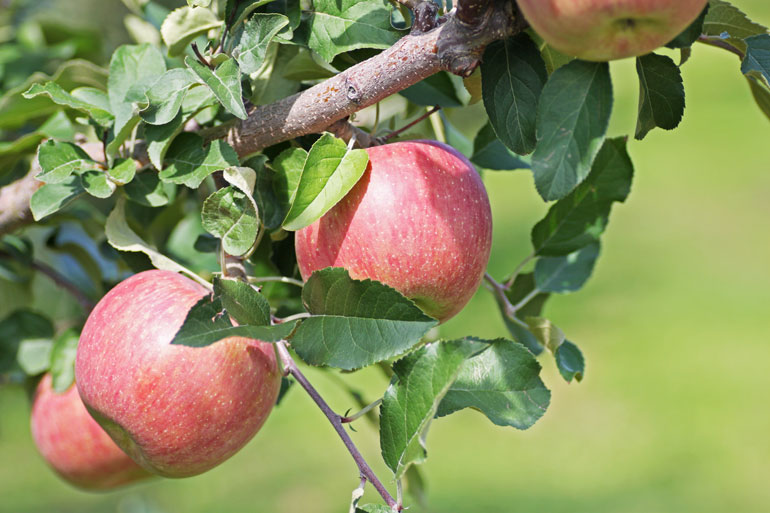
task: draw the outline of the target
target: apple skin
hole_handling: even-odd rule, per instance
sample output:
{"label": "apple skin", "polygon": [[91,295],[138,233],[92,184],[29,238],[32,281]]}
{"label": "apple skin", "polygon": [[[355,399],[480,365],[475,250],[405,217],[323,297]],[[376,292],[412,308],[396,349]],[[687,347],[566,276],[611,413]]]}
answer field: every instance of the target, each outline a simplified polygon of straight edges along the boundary
{"label": "apple skin", "polygon": [[80,397],[74,384],[61,394],[55,392],[52,387],[52,377],[47,373],[38,384],[33,401],[30,424],[33,439],[41,455],[59,476],[73,485],[86,490],[106,490],[138,480],[144,479],[152,475],[142,468],[117,446],[109,436],[88,413]]}
{"label": "apple skin", "polygon": [[670,42],[690,25],[705,8],[708,0],[517,0],[520,10],[535,31],[551,46],[562,53],[591,61],[608,61],[646,54]]}
{"label": "apple skin", "polygon": [[121,282],[102,298],[89,316],[82,332],[76,356],[76,383],[82,399],[89,411],[121,448],[148,471],[167,477],[186,477],[202,473],[223,462],[245,445],[263,425],[274,405],[280,388],[281,377],[272,344],[240,337],[231,337],[201,348],[170,344],[190,309],[208,291],[199,284],[179,274],[168,271],[152,270],[139,273]]}
{"label": "apple skin", "polygon": [[320,219],[295,233],[295,249],[300,272],[305,281],[315,270],[330,267],[345,267],[354,279],[373,279],[387,284],[411,299],[429,315],[443,322],[458,313],[470,299],[480,284],[489,258],[492,234],[491,209],[485,188],[473,165],[461,154],[447,145],[433,141],[407,141],[368,148],[369,164],[362,178],[344,198]]}

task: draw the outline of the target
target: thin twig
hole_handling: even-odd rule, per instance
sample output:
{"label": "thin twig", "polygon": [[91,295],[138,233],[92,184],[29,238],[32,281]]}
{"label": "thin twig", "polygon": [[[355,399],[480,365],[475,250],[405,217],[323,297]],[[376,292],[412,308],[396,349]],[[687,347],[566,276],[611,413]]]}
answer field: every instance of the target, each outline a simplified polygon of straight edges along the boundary
{"label": "thin twig", "polygon": [[370,482],[389,506],[397,511],[401,509],[397,502],[391,495],[374,473],[345,430],[341,421],[342,417],[335,413],[310,383],[297,366],[289,352],[285,340],[275,344],[282,362],[285,373],[292,376],[308,394],[318,406],[327,418],[341,439],[356,463],[362,478],[364,478]]}
{"label": "thin twig", "polygon": [[75,298],[81,306],[85,312],[89,312],[93,309],[95,305],[83,291],[57,271],[48,265],[36,260],[32,260],[28,265],[32,268],[47,276],[61,288],[65,290]]}
{"label": "thin twig", "polygon": [[512,305],[505,293],[507,288],[502,284],[496,281],[489,273],[485,273],[484,278],[486,282],[487,288],[493,292],[501,305],[502,305],[506,318],[525,329],[529,329],[529,326],[523,321],[516,316],[517,306],[527,304],[525,303],[520,303],[516,306]]}
{"label": "thin twig", "polygon": [[211,70],[213,71],[215,69],[213,65],[207,60],[205,58],[200,52],[196,43],[192,43],[191,46],[195,55],[200,62],[205,65]]}
{"label": "thin twig", "polygon": [[390,133],[378,138],[378,142],[382,144],[399,135],[426,119],[433,114],[442,108],[439,106],[435,106],[413,121],[409,123],[403,127]]}

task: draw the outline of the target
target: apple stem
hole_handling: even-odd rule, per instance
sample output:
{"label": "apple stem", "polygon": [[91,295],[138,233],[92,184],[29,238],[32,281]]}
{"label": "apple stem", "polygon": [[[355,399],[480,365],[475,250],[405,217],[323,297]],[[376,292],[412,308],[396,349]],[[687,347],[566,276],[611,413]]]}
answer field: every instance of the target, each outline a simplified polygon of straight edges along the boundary
{"label": "apple stem", "polygon": [[361,478],[370,482],[393,511],[400,511],[402,506],[394,499],[374,473],[344,428],[341,416],[335,413],[299,369],[289,352],[285,341],[281,341],[275,344],[284,368],[284,373],[293,377],[315,402],[330,422],[358,466]]}

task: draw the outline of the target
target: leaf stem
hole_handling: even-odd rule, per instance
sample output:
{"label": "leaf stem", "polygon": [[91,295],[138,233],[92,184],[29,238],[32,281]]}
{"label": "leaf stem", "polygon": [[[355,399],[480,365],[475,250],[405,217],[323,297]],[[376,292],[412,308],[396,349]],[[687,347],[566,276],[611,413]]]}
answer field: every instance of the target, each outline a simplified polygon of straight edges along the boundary
{"label": "leaf stem", "polygon": [[504,286],[506,290],[509,290],[517,277],[528,263],[534,259],[536,255],[536,251],[534,251],[524,259],[517,267],[513,272],[511,276],[505,284]]}
{"label": "leaf stem", "polygon": [[342,423],[350,423],[365,415],[373,409],[380,405],[382,402],[381,398],[368,405],[358,412],[352,415],[346,415],[340,419]]}
{"label": "leaf stem", "polygon": [[393,138],[397,136],[406,131],[415,125],[421,122],[442,108],[439,106],[435,106],[419,117],[413,121],[401,128],[379,138],[377,139],[383,144]]}
{"label": "leaf stem", "polygon": [[520,301],[515,305],[513,307],[516,312],[522,308],[538,295],[543,292],[538,288],[536,287]]}
{"label": "leaf stem", "polygon": [[191,46],[195,55],[199,61],[213,71],[215,69],[213,65],[207,60],[205,58],[200,52],[196,43],[192,43]]}
{"label": "leaf stem", "polygon": [[400,511],[401,507],[390,494],[365,460],[344,428],[342,422],[342,417],[335,413],[299,369],[289,352],[285,341],[281,341],[275,344],[280,357],[286,374],[292,376],[308,394],[318,406],[330,422],[357,465],[362,479],[365,479],[371,483],[385,501],[387,505],[396,511]]}
{"label": "leaf stem", "polygon": [[249,276],[248,278],[249,282],[255,283],[270,282],[277,282],[289,284],[294,285],[299,287],[303,287],[304,283],[299,280],[287,277],[281,276],[271,276],[259,277]]}

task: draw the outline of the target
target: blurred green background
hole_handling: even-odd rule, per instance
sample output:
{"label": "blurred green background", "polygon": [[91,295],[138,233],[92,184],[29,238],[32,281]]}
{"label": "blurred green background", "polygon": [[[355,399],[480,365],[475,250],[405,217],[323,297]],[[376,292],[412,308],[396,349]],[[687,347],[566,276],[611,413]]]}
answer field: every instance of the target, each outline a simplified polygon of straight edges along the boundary
{"label": "blurred green background", "polygon": [[[595,275],[581,293],[553,299],[545,312],[582,348],[587,360],[586,380],[579,384],[565,385],[548,357],[544,359],[544,379],[554,394],[548,413],[525,433],[493,426],[482,415],[468,410],[434,422],[428,437],[429,458],[422,468],[427,479],[427,511],[410,500],[413,512],[564,513],[646,513],[665,512],[770,513],[770,372],[770,124],[756,108],[734,55],[699,44],[683,70],[688,105],[682,126],[672,133],[656,130],[643,142],[629,143],[637,174],[629,201],[615,208]],[[28,424],[29,408],[23,390],[0,389],[0,510],[4,513],[47,512],[104,512],[137,513],[230,512],[337,513],[347,511],[350,493],[358,482],[356,467],[321,414],[301,391],[293,389],[256,438],[231,460],[202,476],[181,480],[156,480],[106,494],[83,494],[60,481],[45,465],[32,444]],[[495,240],[489,271],[501,279],[530,251],[528,232],[546,210],[527,171],[485,174],[494,212]],[[473,334],[493,338],[507,334],[489,292],[481,289],[468,308],[440,330],[444,338]],[[633,133],[638,92],[633,60],[612,64],[616,103],[611,134]],[[69,3],[79,23],[104,15],[103,26],[121,27],[123,6],[118,1]],[[353,436],[380,476],[389,475],[380,458],[376,433],[362,420]],[[311,370],[307,374],[338,412],[354,406],[329,375]],[[376,371],[364,371],[348,377],[372,399],[383,392],[387,381]],[[738,0],[733,2],[758,21],[770,25],[770,4],[765,0]]]}

